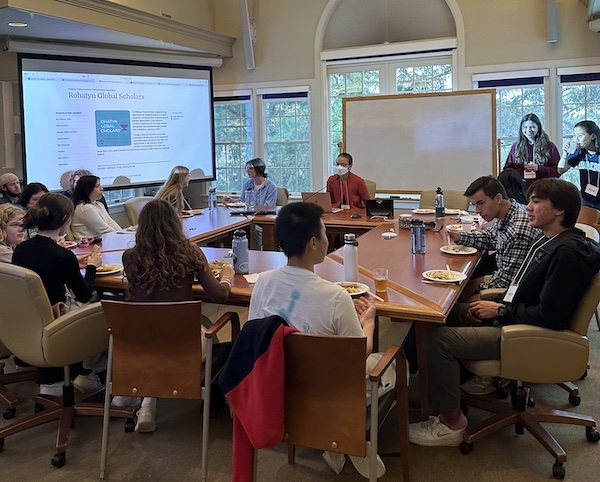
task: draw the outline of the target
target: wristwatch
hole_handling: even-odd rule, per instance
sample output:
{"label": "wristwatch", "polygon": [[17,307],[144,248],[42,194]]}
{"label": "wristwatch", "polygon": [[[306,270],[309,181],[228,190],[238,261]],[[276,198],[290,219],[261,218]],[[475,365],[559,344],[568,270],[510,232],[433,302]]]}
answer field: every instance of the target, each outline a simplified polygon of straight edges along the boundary
{"label": "wristwatch", "polygon": [[497,314],[499,318],[501,318],[505,316],[506,312],[506,306],[504,305],[500,305],[497,310]]}

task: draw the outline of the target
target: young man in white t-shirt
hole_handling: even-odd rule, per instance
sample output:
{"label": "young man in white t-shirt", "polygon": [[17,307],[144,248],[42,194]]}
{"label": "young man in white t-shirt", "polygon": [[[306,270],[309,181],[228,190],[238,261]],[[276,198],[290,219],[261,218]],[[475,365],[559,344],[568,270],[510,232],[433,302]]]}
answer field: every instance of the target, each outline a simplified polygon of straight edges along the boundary
{"label": "young man in white t-shirt", "polygon": [[[322,219],[323,209],[314,203],[297,202],[288,204],[281,209],[275,223],[275,232],[280,245],[288,260],[287,265],[275,270],[265,272],[260,275],[254,287],[250,303],[249,319],[263,318],[272,315],[279,315],[301,332],[322,335],[363,336],[367,338],[366,358],[372,351],[376,309],[372,300],[361,297],[353,300],[345,289],[338,285],[323,279],[314,273],[314,266],[322,262],[327,254],[328,242],[325,226]],[[336,473],[340,473],[346,460],[345,455],[328,452],[324,452],[323,456],[329,465]],[[351,456],[352,463],[364,477],[368,478],[368,459]],[[378,455],[378,478],[385,473],[385,467]]]}

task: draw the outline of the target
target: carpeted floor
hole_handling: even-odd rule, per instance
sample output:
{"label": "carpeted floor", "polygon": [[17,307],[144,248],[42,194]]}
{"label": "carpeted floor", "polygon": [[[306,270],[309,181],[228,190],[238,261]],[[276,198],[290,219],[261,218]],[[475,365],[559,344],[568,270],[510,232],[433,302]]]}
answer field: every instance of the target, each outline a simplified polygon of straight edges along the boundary
{"label": "carpeted floor", "polygon": [[[198,480],[200,475],[201,423],[201,407],[197,401],[162,401],[158,403],[156,432],[149,434],[124,433],[122,421],[111,421],[107,481],[177,481]],[[529,434],[518,436],[510,428],[477,442],[474,451],[466,457],[455,448],[427,448],[410,446],[411,477],[413,481],[501,481],[532,482],[552,479],[551,471],[554,460]],[[0,457],[1,480],[84,482],[98,480],[100,456],[101,420],[94,418],[78,418],[70,437],[66,465],[59,470],[51,466],[49,461],[54,453],[56,422],[8,437]],[[260,450],[258,458],[258,481],[318,481],[355,482],[364,480],[348,461],[340,475],[335,475],[324,462],[319,451],[301,447],[297,449],[296,465],[287,465],[287,447],[281,444],[275,448]],[[553,425],[550,429],[568,453],[566,481],[597,480],[600,469],[599,445],[587,442],[583,427]],[[231,480],[231,418],[223,409],[210,423],[209,480],[219,482]],[[578,383],[583,401],[576,411],[600,418],[600,361],[598,356],[600,334],[594,321],[590,326],[589,335],[592,347],[589,376]],[[380,481],[400,480],[400,459],[394,454],[397,446],[394,420],[390,416],[380,434],[380,451],[388,470]],[[548,405],[575,411],[568,403],[567,394],[557,386],[533,386],[533,395],[538,406]],[[381,338],[384,346],[401,341],[407,326],[384,319],[381,323]],[[26,382],[11,386],[22,402],[18,409],[17,418],[31,412],[32,405],[28,398],[37,390],[33,383]],[[415,397],[416,380],[413,376],[411,383],[412,422],[417,420]],[[484,418],[485,413],[471,410],[468,415],[471,423]],[[1,418],[0,425],[8,423]]]}

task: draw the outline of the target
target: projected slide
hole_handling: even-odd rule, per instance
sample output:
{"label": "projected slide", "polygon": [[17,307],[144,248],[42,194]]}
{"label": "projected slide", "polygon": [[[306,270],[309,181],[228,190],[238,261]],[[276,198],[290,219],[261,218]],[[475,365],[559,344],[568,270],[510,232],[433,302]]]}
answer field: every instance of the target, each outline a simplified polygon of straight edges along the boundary
{"label": "projected slide", "polygon": [[153,67],[75,62],[59,62],[36,59],[22,59],[22,83],[25,147],[25,163],[27,182],[37,181],[46,184],[50,190],[62,189],[61,180],[65,173],[82,168],[87,169],[100,177],[104,186],[110,187],[114,183],[136,185],[155,183],[164,180],[174,165],[185,165],[205,179],[214,176],[214,167],[210,73],[206,70],[169,69]]}

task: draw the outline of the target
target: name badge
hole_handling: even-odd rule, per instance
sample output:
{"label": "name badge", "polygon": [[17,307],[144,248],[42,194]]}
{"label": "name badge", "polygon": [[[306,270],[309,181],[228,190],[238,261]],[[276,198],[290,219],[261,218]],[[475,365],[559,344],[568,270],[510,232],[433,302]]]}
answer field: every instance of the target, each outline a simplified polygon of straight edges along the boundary
{"label": "name badge", "polygon": [[599,187],[592,184],[587,184],[586,188],[585,189],[585,193],[586,193],[595,197],[598,197]]}
{"label": "name badge", "polygon": [[504,296],[503,301],[509,303],[511,303],[515,294],[516,290],[517,292],[518,285],[515,285],[511,284]]}
{"label": "name badge", "polygon": [[341,207],[341,209],[346,210],[346,209],[350,209],[350,205],[348,204],[342,204]]}
{"label": "name badge", "polygon": [[536,171],[524,171],[524,179],[536,179],[537,175]]}

